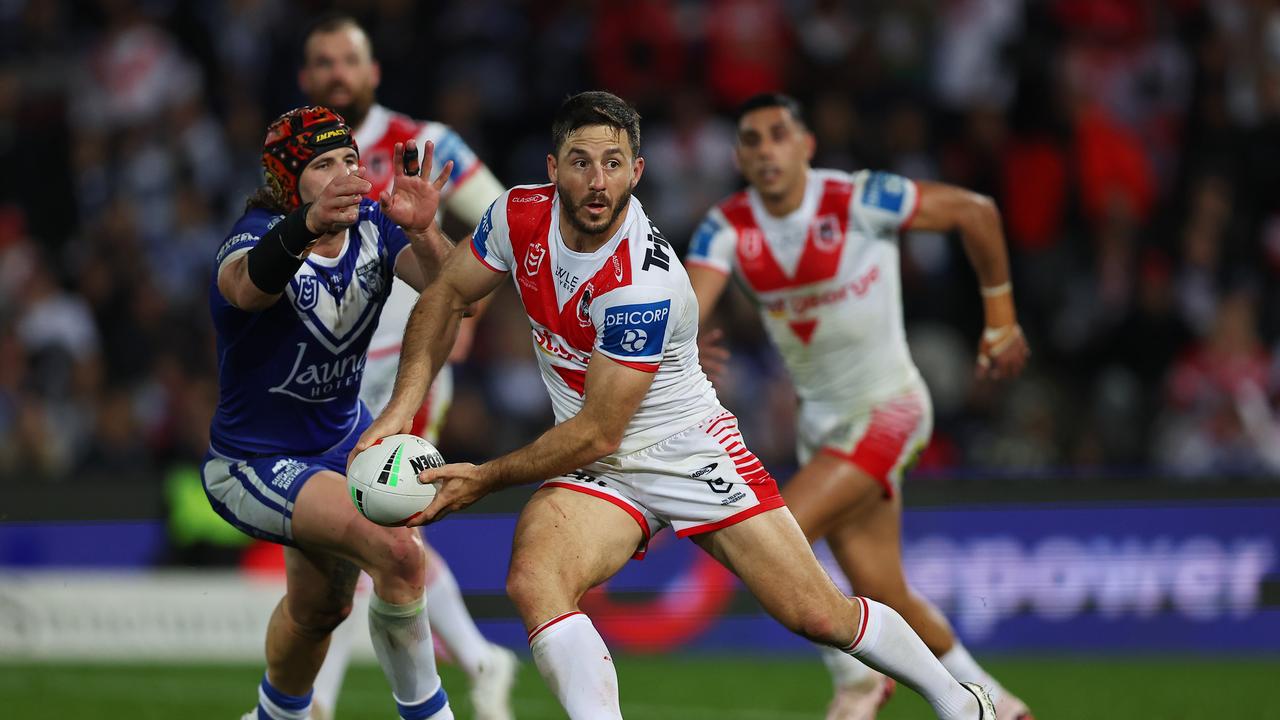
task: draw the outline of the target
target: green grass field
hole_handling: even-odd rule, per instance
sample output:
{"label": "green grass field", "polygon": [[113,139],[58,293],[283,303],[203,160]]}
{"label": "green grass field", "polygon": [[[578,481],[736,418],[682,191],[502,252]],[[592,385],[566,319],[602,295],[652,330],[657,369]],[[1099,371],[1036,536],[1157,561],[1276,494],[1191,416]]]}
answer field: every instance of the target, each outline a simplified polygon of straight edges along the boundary
{"label": "green grass field", "polygon": [[[1274,694],[1280,681],[1280,660],[1126,659],[1048,659],[1038,657],[994,660],[987,665],[1030,704],[1039,720],[1098,719],[1189,720],[1207,718],[1280,718],[1280,697]],[[0,717],[27,720],[62,718],[123,719],[234,720],[253,705],[260,668],[240,665],[26,664],[0,663]],[[629,720],[795,720],[821,718],[829,692],[825,673],[818,661],[711,656],[621,657],[618,662],[624,712]],[[350,671],[337,716],[343,720],[395,718],[385,682],[376,666],[356,665]],[[522,720],[539,720],[565,717],[529,662],[525,663],[516,689],[517,715]],[[909,690],[901,689],[879,716],[885,720],[932,717],[926,705]],[[444,680],[459,720],[471,717],[463,678],[453,667],[444,668]]]}

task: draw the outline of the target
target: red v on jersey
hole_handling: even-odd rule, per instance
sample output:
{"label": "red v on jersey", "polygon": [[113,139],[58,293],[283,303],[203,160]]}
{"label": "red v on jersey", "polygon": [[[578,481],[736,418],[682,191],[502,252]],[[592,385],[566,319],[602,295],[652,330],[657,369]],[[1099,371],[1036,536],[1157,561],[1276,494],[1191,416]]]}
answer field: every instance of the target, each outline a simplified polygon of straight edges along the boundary
{"label": "red v on jersey", "polygon": [[539,348],[553,358],[552,367],[571,389],[580,395],[584,393],[586,363],[595,347],[596,332],[590,316],[590,303],[603,294],[631,283],[630,238],[623,238],[614,253],[606,258],[590,277],[584,281],[561,307],[557,300],[555,266],[550,249],[554,186],[547,186],[511,190],[507,211],[517,288],[534,328],[535,340]]}
{"label": "red v on jersey", "polygon": [[[825,180],[816,212],[809,224],[804,247],[793,274],[788,274],[777,261],[753,212],[746,191],[736,194],[720,206],[721,211],[737,232],[736,259],[743,278],[756,294],[796,287],[829,280],[837,275],[846,240],[850,203],[854,189],[853,184],[834,180]],[[818,325],[816,320],[790,322],[791,329],[807,345]]]}

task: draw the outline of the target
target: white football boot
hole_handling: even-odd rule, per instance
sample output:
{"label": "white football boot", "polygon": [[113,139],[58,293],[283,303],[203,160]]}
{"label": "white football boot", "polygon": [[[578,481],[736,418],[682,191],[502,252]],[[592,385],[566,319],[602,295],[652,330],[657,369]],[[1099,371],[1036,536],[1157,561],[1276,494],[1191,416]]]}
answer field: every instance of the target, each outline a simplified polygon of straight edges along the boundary
{"label": "white football boot", "polygon": [[995,707],[986,689],[977,683],[969,682],[962,682],[961,685],[971,692],[975,696],[978,701],[980,714],[977,720],[997,720],[997,715]]}
{"label": "white football boot", "polygon": [[490,656],[481,667],[477,676],[472,679],[470,694],[476,720],[513,720],[514,716],[511,707],[510,696],[515,680],[519,662],[515,654],[507,648],[490,643]]}

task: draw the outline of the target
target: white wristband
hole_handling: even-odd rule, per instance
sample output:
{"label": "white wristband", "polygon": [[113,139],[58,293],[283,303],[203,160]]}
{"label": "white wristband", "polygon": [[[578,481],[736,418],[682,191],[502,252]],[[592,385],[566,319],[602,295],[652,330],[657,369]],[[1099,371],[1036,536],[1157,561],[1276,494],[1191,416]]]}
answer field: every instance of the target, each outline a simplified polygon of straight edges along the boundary
{"label": "white wristband", "polygon": [[1011,282],[1007,281],[999,285],[987,287],[980,287],[981,296],[985,298],[993,298],[1010,293],[1012,289]]}

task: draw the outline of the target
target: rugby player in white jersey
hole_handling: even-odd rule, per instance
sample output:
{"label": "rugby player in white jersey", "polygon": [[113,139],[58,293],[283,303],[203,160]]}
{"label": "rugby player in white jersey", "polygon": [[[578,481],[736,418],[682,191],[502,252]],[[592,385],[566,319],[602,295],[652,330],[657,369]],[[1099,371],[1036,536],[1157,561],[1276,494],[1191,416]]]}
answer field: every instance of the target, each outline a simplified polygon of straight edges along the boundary
{"label": "rugby player in white jersey", "polygon": [[[453,163],[441,205],[466,227],[474,227],[488,206],[504,189],[456,132],[442,123],[416,120],[388,109],[374,100],[381,73],[366,34],[352,17],[336,14],[318,18],[305,34],[299,86],[312,102],[336,109],[353,126],[370,187],[365,197],[376,201],[396,177],[391,157],[395,144],[414,140],[419,148],[430,140],[435,148],[432,177],[448,162]],[[484,639],[466,607],[455,578],[444,559],[428,544],[427,614],[436,635],[471,680],[471,697],[478,720],[506,720],[512,716],[508,700],[517,664],[513,653]],[[390,397],[399,359],[401,336],[418,292],[396,280],[369,347],[359,396],[375,414],[381,410]],[[355,626],[349,622],[337,630],[316,683],[313,712],[318,720],[332,717],[354,641]],[[435,443],[452,395],[452,373],[447,365],[440,372],[417,413],[410,431]],[[468,350],[474,319],[467,319],[450,359],[461,360]]]}
{"label": "rugby player in white jersey", "polygon": [[956,681],[894,611],[872,600],[845,597],[826,575],[778,493],[774,480],[742,442],[734,416],[721,407],[697,359],[697,303],[683,267],[632,193],[645,167],[639,152],[639,115],[621,99],[605,92],[587,92],[566,99],[552,125],[553,151],[546,160],[550,184],[512,188],[489,208],[468,245],[455,248],[437,280],[422,293],[407,327],[392,401],[360,439],[354,452],[407,426],[434,373],[443,365],[464,310],[510,276],[527,312],[543,380],[553,401],[557,424],[531,444],[482,465],[454,464],[421,475],[418,481],[439,483],[439,494],[418,521],[434,521],[504,487],[542,482],[518,520],[506,589],[525,623],[538,670],[573,720],[621,718],[617,679],[608,648],[577,604],[587,590],[611,577],[631,558],[643,555],[651,535],[667,526],[696,543],[739,576],[764,607],[786,627],[806,637],[853,654],[919,691],[942,718],[995,718],[984,689]]}
{"label": "rugby player in white jersey", "polygon": [[[909,354],[905,336],[900,286],[898,237],[902,230],[958,231],[982,288],[986,326],[978,351],[978,374],[997,379],[1018,374],[1027,360],[1029,350],[1017,323],[999,214],[990,199],[950,185],[912,180],[881,172],[848,173],[810,168],[815,141],[803,122],[798,104],[786,95],[768,94],[749,99],[738,112],[737,162],[750,187],[731,196],[712,209],[693,237],[686,262],[704,325],[733,274],[760,308],[762,320],[791,374],[800,403],[797,451],[802,468],[786,485],[783,497],[810,542],[825,538],[855,591],[896,609],[958,680],[981,683],[991,691],[1000,718],[1030,719],[1028,708],[980,667],[958,641],[941,612],[907,586],[902,567],[900,541],[902,503],[900,485],[904,469],[929,441],[933,425],[929,394]],[[871,719],[892,690],[891,680],[826,647],[821,650],[835,681],[836,695],[829,709],[829,720]]]}
{"label": "rugby player in white jersey", "polygon": [[[448,165],[434,183],[416,174],[400,176],[396,187],[376,204],[362,197],[368,189],[350,127],[327,107],[304,107],[282,115],[268,127],[262,158],[267,184],[256,193],[218,251],[207,297],[217,338],[219,401],[210,429],[210,447],[201,469],[203,486],[213,508],[232,525],[254,537],[285,545],[286,593],[269,620],[266,635],[267,670],[259,686],[257,708],[244,717],[265,720],[307,720],[310,712],[313,682],[334,629],[350,614],[357,566],[373,577],[368,619],[375,652],[392,689],[399,716],[405,720],[449,720],[453,715],[436,669],[430,630],[423,613],[426,560],[418,531],[377,526],[363,518],[347,500],[344,460],[371,418],[357,394],[364,358],[393,275],[422,288],[451,247],[434,222]],[[430,163],[433,147],[426,145],[423,160]],[[404,152],[394,148],[398,168]]]}

